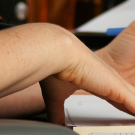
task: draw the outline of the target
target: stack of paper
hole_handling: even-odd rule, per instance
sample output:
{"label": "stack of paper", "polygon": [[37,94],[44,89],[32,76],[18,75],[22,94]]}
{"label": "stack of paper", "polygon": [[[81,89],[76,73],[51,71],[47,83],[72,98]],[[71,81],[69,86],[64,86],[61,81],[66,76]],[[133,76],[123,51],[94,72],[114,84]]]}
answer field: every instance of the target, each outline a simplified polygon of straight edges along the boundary
{"label": "stack of paper", "polygon": [[65,102],[65,106],[66,124],[69,126],[113,126],[130,125],[135,125],[135,117],[121,111],[120,111],[104,100],[92,95],[71,95]]}

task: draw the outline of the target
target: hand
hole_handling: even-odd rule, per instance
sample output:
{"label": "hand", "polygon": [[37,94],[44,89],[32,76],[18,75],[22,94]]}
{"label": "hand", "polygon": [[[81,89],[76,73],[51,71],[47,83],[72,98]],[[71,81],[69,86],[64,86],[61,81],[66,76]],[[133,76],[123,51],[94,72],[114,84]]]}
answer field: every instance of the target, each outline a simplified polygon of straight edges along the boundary
{"label": "hand", "polygon": [[101,58],[103,60],[109,65],[115,69],[124,79],[134,86],[135,86],[135,20],[133,23],[122,32],[108,45],[102,49],[95,52],[95,54]]}
{"label": "hand", "polygon": [[[130,85],[125,81],[111,68],[105,63],[94,55],[92,53],[88,48],[82,47],[82,49],[78,51],[81,56],[79,60],[75,66],[74,64],[61,72],[42,81],[41,84],[41,89],[42,87],[44,97],[48,112],[49,118],[51,122],[63,125],[64,123],[64,117],[63,104],[65,99],[69,96],[76,90],[79,88],[82,88],[89,92],[91,92],[100,97],[105,99],[119,109],[128,113],[134,115],[134,105],[132,104],[135,100],[134,87]],[[80,43],[80,42],[76,41],[78,44],[78,48]]]}
{"label": "hand", "polygon": [[[102,49],[99,50],[94,53],[98,56],[108,64],[112,67],[128,82],[134,86],[135,86],[135,22],[134,22],[122,32],[108,45]],[[133,115],[132,113],[127,110],[124,106],[115,102],[108,100],[108,102],[109,102],[119,109]]]}
{"label": "hand", "polygon": [[[0,97],[3,97],[14,92],[21,90],[41,80],[41,85],[44,97],[48,97],[45,99],[47,110],[49,114],[50,121],[55,123],[62,124],[64,123],[63,118],[61,119],[59,111],[63,113],[63,101],[77,89],[80,88],[87,90],[85,91],[96,93],[97,95],[109,98],[111,101],[120,103],[127,108],[130,112],[135,113],[135,95],[134,90],[135,88],[121,78],[115,70],[114,70],[98,57],[70,32],[63,29],[55,25],[49,24],[29,24],[25,25],[19,26],[6,30],[0,31],[0,49],[1,47],[0,59],[1,63],[0,70],[1,83],[0,88]],[[53,89],[48,88],[52,85],[48,79],[48,85],[46,85],[46,80],[43,79],[49,77],[52,76],[56,79],[61,80],[64,84],[64,90],[62,87]],[[68,88],[67,83],[73,85]],[[54,79],[54,84],[56,82]]]}

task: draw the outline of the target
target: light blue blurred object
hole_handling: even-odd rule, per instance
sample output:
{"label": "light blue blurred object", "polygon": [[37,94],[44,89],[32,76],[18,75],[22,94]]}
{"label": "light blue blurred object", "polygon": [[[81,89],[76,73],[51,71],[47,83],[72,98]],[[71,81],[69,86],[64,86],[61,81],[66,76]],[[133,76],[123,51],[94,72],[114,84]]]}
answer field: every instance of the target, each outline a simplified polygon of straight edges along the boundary
{"label": "light blue blurred object", "polygon": [[111,36],[116,36],[124,30],[126,28],[109,28],[106,33],[106,35]]}

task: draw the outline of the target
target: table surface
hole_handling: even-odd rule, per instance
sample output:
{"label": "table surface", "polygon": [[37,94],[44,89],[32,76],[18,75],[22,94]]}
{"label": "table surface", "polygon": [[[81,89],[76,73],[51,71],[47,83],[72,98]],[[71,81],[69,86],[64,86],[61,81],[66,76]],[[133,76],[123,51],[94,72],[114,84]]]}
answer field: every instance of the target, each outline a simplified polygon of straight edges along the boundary
{"label": "table surface", "polygon": [[135,20],[135,0],[129,0],[125,2],[124,2],[119,5],[118,5],[115,7],[107,11],[95,18],[89,21],[83,25],[76,29],[77,31],[84,32],[107,32],[105,31],[109,28],[113,28],[126,27],[132,22]]}

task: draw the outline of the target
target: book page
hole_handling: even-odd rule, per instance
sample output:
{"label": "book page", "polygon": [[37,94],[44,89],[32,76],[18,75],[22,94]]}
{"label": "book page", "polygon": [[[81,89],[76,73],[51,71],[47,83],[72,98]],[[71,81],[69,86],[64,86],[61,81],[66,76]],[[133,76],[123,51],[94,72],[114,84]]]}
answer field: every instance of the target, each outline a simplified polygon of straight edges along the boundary
{"label": "book page", "polygon": [[132,132],[128,133],[127,132],[125,133],[117,132],[119,133],[115,132],[117,133],[105,133],[101,132],[99,133],[93,132],[95,133],[91,133],[88,135],[135,135],[135,133]]}
{"label": "book page", "polygon": [[98,133],[134,133],[135,131],[135,126],[108,126],[104,127],[75,127],[72,129],[80,135],[90,135],[90,134],[95,132]]}

